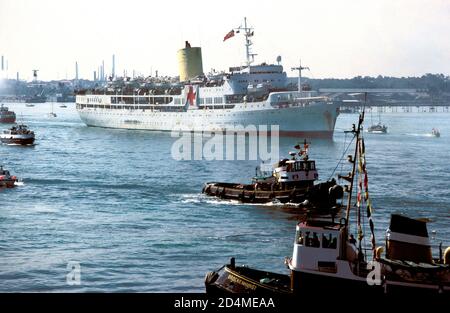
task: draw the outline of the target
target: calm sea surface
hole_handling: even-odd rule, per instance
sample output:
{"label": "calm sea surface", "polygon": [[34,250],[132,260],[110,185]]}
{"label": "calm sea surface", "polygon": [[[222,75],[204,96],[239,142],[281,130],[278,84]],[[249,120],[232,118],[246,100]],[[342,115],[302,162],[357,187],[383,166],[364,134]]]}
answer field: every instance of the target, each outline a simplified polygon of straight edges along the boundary
{"label": "calm sea surface", "polygon": [[[248,182],[253,175],[257,161],[175,161],[170,155],[174,140],[168,133],[95,128],[84,126],[71,103],[67,109],[54,105],[57,118],[48,118],[45,114],[51,111],[51,103],[38,104],[31,109],[20,103],[9,105],[37,135],[36,145],[32,147],[0,146],[0,162],[24,181],[23,186],[0,191],[0,291],[107,292],[204,292],[203,281],[205,273],[219,267],[235,256],[238,263],[272,271],[287,273],[282,260],[291,253],[298,212],[294,207],[250,205],[221,202],[206,198],[200,194],[205,181],[231,181]],[[430,217],[429,232],[436,231],[432,244],[450,246],[450,113],[422,113],[382,113],[381,120],[389,126],[387,135],[365,134],[370,192],[375,209],[375,220],[378,243],[382,244],[391,213],[404,213],[414,217]],[[333,140],[313,140],[309,154],[317,163],[321,180],[330,176],[343,152],[344,142],[350,141],[343,131],[357,121],[357,114],[340,114]],[[70,286],[66,283],[67,265],[71,261],[81,262],[81,285]],[[292,138],[281,138],[280,153],[286,154],[297,141]],[[433,126],[441,130],[441,139],[429,135]],[[365,125],[371,124],[368,114]]]}

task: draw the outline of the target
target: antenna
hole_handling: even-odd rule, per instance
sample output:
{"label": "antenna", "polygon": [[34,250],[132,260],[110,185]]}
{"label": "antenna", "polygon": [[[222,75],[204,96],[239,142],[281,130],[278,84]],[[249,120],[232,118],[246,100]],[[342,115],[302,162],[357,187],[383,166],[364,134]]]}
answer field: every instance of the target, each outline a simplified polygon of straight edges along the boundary
{"label": "antenna", "polygon": [[276,60],[278,64],[279,65],[280,65],[282,58],[281,56],[277,56]]}

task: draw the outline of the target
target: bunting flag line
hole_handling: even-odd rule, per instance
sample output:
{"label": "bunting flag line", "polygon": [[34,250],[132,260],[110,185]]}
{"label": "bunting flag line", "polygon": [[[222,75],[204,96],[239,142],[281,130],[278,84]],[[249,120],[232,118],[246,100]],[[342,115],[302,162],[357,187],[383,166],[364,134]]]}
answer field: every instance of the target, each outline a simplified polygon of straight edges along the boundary
{"label": "bunting flag line", "polygon": [[360,175],[364,177],[359,181],[360,184],[363,180],[364,190],[364,199],[366,206],[366,212],[369,223],[369,226],[371,234],[370,241],[371,239],[371,247],[374,252],[374,258],[375,256],[376,242],[375,240],[374,225],[372,217],[373,210],[371,202],[369,195],[368,180],[368,175],[366,167],[365,150],[365,146],[363,137],[359,144],[359,155],[360,157],[358,169],[360,170]]}

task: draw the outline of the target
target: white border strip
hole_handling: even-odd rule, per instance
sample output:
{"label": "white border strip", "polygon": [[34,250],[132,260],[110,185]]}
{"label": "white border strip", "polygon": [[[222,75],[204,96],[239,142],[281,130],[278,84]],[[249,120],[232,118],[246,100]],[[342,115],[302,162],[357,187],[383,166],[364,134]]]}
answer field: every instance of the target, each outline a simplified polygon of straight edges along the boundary
{"label": "white border strip", "polygon": [[391,231],[389,235],[388,236],[388,240],[392,240],[397,241],[409,243],[423,245],[430,245],[429,239],[428,237],[424,237],[406,234],[402,233],[394,232]]}

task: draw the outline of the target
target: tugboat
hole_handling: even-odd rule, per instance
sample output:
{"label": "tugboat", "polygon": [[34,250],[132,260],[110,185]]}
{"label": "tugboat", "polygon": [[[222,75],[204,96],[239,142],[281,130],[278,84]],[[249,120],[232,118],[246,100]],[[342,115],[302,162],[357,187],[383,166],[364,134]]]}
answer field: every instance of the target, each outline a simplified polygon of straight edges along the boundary
{"label": "tugboat", "polygon": [[[290,275],[279,274],[252,269],[245,266],[236,266],[234,258],[218,271],[208,273],[205,278],[206,291],[210,294],[219,294],[238,293],[279,295],[286,294],[304,301],[304,294],[332,295],[343,291],[347,294],[404,294],[450,294],[450,246],[443,255],[440,247],[440,258],[433,258],[427,230],[426,222],[395,214],[391,216],[390,226],[386,234],[386,252],[384,257],[382,247],[376,247],[371,204],[368,191],[368,178],[366,169],[364,141],[360,136],[365,112],[360,115],[358,127],[353,127],[356,145],[354,155],[349,159],[353,167],[348,194],[347,209],[344,216],[336,223],[333,216],[329,219],[307,219],[297,225],[292,257],[285,259],[285,264],[290,271]],[[363,247],[365,223],[370,230],[370,247]],[[356,206],[352,205],[352,196],[355,176],[358,180],[357,187]],[[357,214],[351,219],[355,225],[351,228],[350,211]],[[362,210],[364,205],[366,212],[366,224]],[[358,234],[356,239],[351,232],[352,228]]]}
{"label": "tugboat", "polygon": [[335,179],[326,182],[315,184],[314,183],[318,178],[318,172],[314,160],[309,160],[308,153],[309,144],[304,141],[303,150],[299,144],[294,147],[299,151],[289,153],[291,157],[290,159],[285,158],[274,164],[272,173],[259,173],[257,168],[257,176],[253,177],[251,184],[246,184],[215,182],[210,182],[206,183],[202,191],[207,195],[217,197],[224,199],[237,200],[244,203],[266,203],[276,201],[283,203],[292,203],[319,208],[331,208],[336,206],[336,201],[342,198],[343,194],[343,186],[337,185]]}
{"label": "tugboat", "polygon": [[16,176],[11,176],[9,171],[8,170],[4,170],[3,166],[0,166],[0,188],[5,188],[3,187],[9,188],[13,188],[18,180]]}
{"label": "tugboat", "polygon": [[23,124],[18,124],[20,125],[15,125],[9,129],[3,131],[0,135],[0,141],[5,144],[26,145],[32,145],[35,140],[35,135],[33,131],[29,130],[27,126]]}
{"label": "tugboat", "polygon": [[9,108],[5,106],[3,105],[5,104],[1,104],[0,111],[0,123],[6,123],[10,124],[15,123],[16,119],[16,115],[13,111],[9,111]]}
{"label": "tugboat", "polygon": [[440,137],[440,133],[438,129],[434,128],[432,130],[432,136],[436,137]]}

